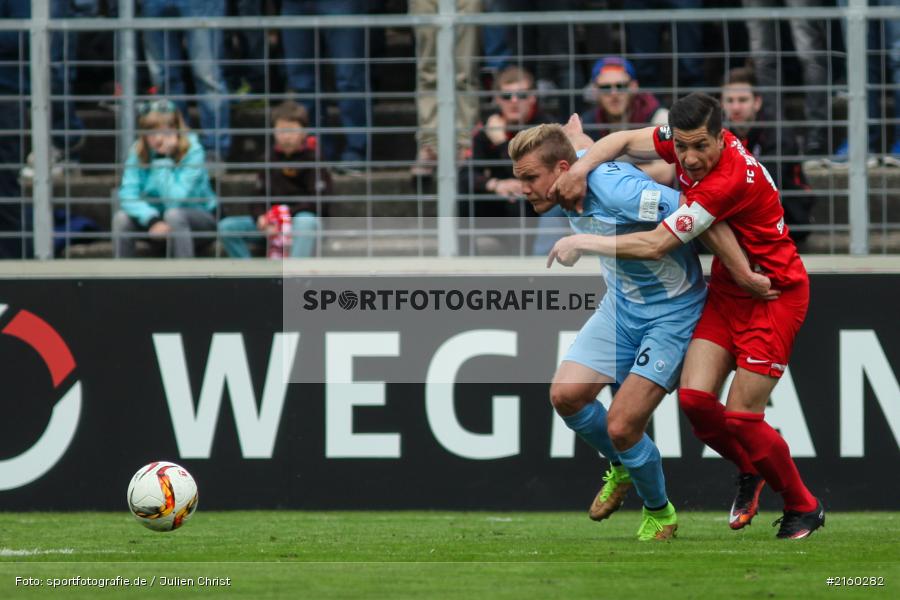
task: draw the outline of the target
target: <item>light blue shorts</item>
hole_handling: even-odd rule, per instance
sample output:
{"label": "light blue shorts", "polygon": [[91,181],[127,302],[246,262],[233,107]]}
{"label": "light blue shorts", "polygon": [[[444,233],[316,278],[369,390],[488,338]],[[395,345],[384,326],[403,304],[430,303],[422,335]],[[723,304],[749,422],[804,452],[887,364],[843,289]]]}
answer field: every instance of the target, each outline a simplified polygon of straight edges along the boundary
{"label": "light blue shorts", "polygon": [[671,301],[661,305],[634,305],[621,300],[612,303],[608,295],[580,331],[563,359],[575,362],[614,379],[616,387],[621,385],[629,373],[635,373],[659,385],[669,393],[677,387],[683,360],[693,332],[703,307],[705,294],[688,301]]}

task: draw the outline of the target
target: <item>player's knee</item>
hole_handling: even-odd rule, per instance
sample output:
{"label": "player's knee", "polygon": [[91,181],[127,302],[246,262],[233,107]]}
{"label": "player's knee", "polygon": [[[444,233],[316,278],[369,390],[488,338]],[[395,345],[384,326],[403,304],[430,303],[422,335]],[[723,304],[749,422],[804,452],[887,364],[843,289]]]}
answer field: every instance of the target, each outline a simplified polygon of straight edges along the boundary
{"label": "player's knee", "polygon": [[610,414],[608,417],[607,430],[609,437],[613,444],[617,449],[628,449],[640,440],[643,433],[642,428],[637,424],[632,422],[625,418]]}
{"label": "player's knee", "polygon": [[553,383],[550,389],[550,400],[556,412],[562,416],[569,416],[575,414],[585,406],[591,399],[585,400],[585,395],[580,388],[580,386],[564,383]]}

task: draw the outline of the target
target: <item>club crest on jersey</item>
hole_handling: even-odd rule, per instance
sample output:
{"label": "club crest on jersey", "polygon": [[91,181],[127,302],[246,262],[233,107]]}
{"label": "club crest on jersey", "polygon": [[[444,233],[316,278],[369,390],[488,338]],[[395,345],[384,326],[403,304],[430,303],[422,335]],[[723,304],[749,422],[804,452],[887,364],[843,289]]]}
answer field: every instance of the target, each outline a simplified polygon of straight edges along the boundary
{"label": "club crest on jersey", "polygon": [[664,125],[657,128],[657,136],[660,142],[664,142],[672,139],[672,133],[671,129],[668,125]]}
{"label": "club crest on jersey", "polygon": [[676,230],[682,233],[687,233],[693,231],[693,217],[689,215],[682,215],[677,218],[676,223]]}

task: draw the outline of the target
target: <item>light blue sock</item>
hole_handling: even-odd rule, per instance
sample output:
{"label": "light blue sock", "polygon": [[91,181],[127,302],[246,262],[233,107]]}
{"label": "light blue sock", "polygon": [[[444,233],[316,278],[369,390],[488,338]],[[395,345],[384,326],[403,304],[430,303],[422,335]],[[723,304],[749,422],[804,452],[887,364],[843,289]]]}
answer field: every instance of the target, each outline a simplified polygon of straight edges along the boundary
{"label": "light blue sock", "polygon": [[595,400],[573,415],[561,417],[567,425],[592,447],[600,452],[614,464],[621,461],[608,435],[607,428],[607,412],[605,408],[598,400]]}
{"label": "light blue sock", "polygon": [[627,468],[638,495],[642,498],[646,507],[656,509],[666,505],[668,500],[665,488],[665,478],[663,473],[660,453],[654,442],[645,433],[639,442],[627,450],[617,452],[623,465]]}

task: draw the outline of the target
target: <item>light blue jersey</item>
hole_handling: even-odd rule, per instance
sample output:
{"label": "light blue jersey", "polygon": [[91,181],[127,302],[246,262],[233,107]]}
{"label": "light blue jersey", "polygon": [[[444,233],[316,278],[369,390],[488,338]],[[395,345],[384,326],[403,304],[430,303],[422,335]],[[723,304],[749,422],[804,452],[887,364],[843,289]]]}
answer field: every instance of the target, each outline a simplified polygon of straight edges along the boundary
{"label": "light blue jersey", "polygon": [[[606,162],[594,169],[588,178],[588,192],[584,201],[583,214],[567,211],[571,226],[576,232],[610,236],[651,230],[679,207],[679,192],[656,182],[632,164],[617,162]],[[695,252],[688,245],[681,245],[660,260],[634,260],[600,257],[607,288],[619,299],[638,304],[650,305],[678,299],[688,302],[702,301],[705,291],[701,265]],[[643,310],[642,315],[653,311]]]}
{"label": "light blue jersey", "polygon": [[[659,261],[600,258],[608,292],[595,313],[582,328],[564,359],[582,364],[613,379],[619,386],[630,373],[638,374],[670,391],[676,387],[684,355],[705,300],[706,288],[697,254],[688,246],[681,246]],[[588,192],[584,201],[582,214],[566,211],[575,232],[609,236],[653,229],[679,206],[679,192],[657,183],[632,164],[609,161],[597,167],[588,177]]]}

